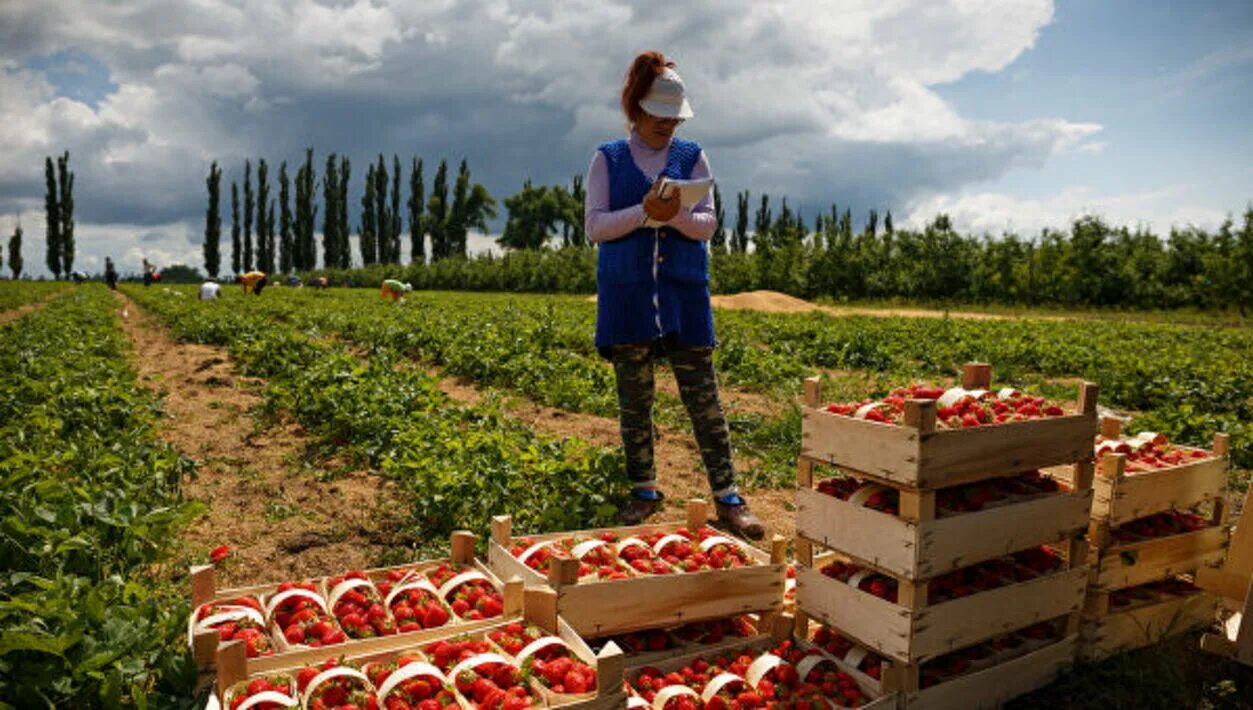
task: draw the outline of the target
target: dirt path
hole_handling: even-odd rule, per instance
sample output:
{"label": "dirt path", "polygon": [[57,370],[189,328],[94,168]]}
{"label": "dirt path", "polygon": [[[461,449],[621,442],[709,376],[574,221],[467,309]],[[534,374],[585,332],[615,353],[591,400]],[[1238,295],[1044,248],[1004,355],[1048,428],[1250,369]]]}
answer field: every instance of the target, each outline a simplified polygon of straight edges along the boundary
{"label": "dirt path", "polygon": [[55,298],[64,294],[61,292],[32,303],[28,303],[2,312],[0,312],[0,327],[12,321],[44,307]]}
{"label": "dirt path", "polygon": [[198,475],[183,485],[188,497],[204,502],[209,510],[184,533],[188,556],[203,560],[212,546],[230,545],[234,557],[220,573],[224,585],[278,581],[334,573],[373,564],[390,541],[399,522],[386,511],[403,512],[384,479],[357,470],[324,482],[318,479],[328,474],[323,462],[306,461],[307,438],[299,424],[280,424],[259,432],[250,413],[262,402],[259,380],[241,377],[223,348],[177,342],[154,320],[119,292],[123,328],[132,342],[141,385],[163,394],[159,435],[197,463]]}
{"label": "dirt path", "polygon": [[[660,425],[654,453],[659,483],[671,503],[658,520],[677,521],[684,519],[683,502],[690,498],[709,498],[709,488],[700,460],[699,450],[692,435]],[[505,403],[510,416],[531,426],[539,432],[560,437],[576,436],[597,446],[621,447],[621,440],[616,419],[546,407],[521,397],[510,397]],[[756,491],[749,497],[751,506],[767,526],[769,532],[792,537],[795,527],[795,516],[790,507],[795,498],[793,490]],[[483,402],[489,393],[460,378],[442,377],[440,388],[453,399],[471,405]],[[729,408],[733,407],[740,393],[726,392],[723,403]],[[658,373],[658,390],[663,390],[669,373]],[[743,393],[749,406],[762,406],[751,399],[751,393]],[[737,457],[736,465],[737,471],[745,470],[746,462]],[[436,370],[430,370],[433,375],[440,376]]]}
{"label": "dirt path", "polygon": [[[837,316],[861,315],[879,317],[948,318],[973,320],[1016,320],[1024,316],[965,311],[905,308],[875,308],[851,306],[831,306],[821,305],[779,292],[767,290],[760,290],[736,294],[711,296],[711,303],[714,308],[752,310],[769,313],[800,313],[818,311]],[[1033,314],[1028,317],[1034,320],[1068,320],[1064,317]],[[593,296],[587,299],[594,303],[597,297]]]}

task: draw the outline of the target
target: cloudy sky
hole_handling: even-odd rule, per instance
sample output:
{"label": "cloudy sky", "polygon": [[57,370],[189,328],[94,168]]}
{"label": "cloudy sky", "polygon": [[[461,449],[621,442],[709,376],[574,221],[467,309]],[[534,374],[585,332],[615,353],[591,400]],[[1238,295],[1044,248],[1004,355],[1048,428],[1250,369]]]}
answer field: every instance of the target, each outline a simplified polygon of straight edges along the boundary
{"label": "cloudy sky", "polygon": [[1165,0],[865,0],[636,2],[601,0],[276,0],[5,0],[0,6],[0,224],[6,235],[21,214],[29,271],[43,271],[43,158],[69,149],[76,177],[77,267],[99,271],[106,253],[132,271],[142,258],[200,265],[207,167],[215,158],[225,167],[224,194],[242,175],[244,157],[298,163],[306,146],[349,155],[353,164],[352,204],[359,202],[366,161],[381,152],[426,160],[428,181],[437,160],[468,158],[474,176],[500,198],[518,190],[524,179],[558,183],[584,171],[596,145],[623,132],[616,101],[623,70],[636,51],[658,47],[677,60],[698,115],[681,132],[702,142],[725,194],[744,189],[784,196],[811,215],[834,201],[862,216],[867,208],[891,209],[898,223],[918,223],[947,211],[962,230],[1031,232],[1091,211],[1120,223],[1215,225],[1253,198],[1253,6],[1246,0],[1182,3]]}

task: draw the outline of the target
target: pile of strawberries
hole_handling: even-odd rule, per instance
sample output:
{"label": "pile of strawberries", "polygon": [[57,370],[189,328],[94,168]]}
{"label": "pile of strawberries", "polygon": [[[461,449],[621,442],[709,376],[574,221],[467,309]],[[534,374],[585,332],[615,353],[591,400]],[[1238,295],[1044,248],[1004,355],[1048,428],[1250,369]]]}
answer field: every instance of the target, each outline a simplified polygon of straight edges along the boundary
{"label": "pile of strawberries", "polygon": [[[245,644],[247,658],[272,655],[275,651],[264,631],[262,624],[258,624],[254,618],[245,617],[235,620],[223,621],[213,624],[211,628],[217,631],[222,642],[241,639]],[[264,612],[259,602],[253,597],[245,596],[202,605],[195,614],[195,620],[199,622],[213,615],[249,607],[263,616]]]}
{"label": "pile of strawberries", "polygon": [[[683,572],[737,568],[754,564],[751,558],[738,544],[721,542],[712,546],[706,552],[700,549],[700,543],[711,537],[722,536],[720,532],[708,527],[701,527],[694,534],[686,528],[678,528],[673,534],[686,539],[669,542],[659,549],[661,559]],[[656,532],[643,538],[649,545],[654,546],[670,533]]]}
{"label": "pile of strawberries", "polygon": [[[346,590],[335,602],[332,612],[349,638],[360,639],[397,633],[396,623],[385,607],[377,589],[372,584]],[[351,579],[369,580],[367,574],[359,569],[342,575],[329,578],[327,585],[328,590],[333,589],[344,581]]]}
{"label": "pile of strawberries", "polygon": [[485,639],[468,636],[463,636],[436,641],[424,647],[423,651],[434,665],[446,673],[459,662],[480,654],[493,652],[493,648]]}
{"label": "pile of strawberries", "polygon": [[[896,579],[886,575],[875,573],[864,574],[857,584],[856,588],[893,603],[898,602],[898,583]],[[820,568],[821,574],[845,583],[851,583],[853,577],[863,572],[863,568],[853,564],[836,560]]]}
{"label": "pile of strawberries", "polygon": [[[871,484],[851,477],[843,476],[837,476],[820,481],[816,487],[819,492],[828,495],[847,501],[859,490]],[[886,488],[871,494],[862,505],[865,507],[892,515],[897,515],[899,511],[899,493],[896,489]]]}
{"label": "pile of strawberries", "polygon": [[461,671],[453,681],[456,689],[470,703],[470,707],[476,710],[520,710],[542,706],[541,700],[535,697],[518,668],[505,663],[489,663]]}
{"label": "pile of strawberries", "polygon": [[1000,636],[985,642],[943,655],[924,663],[921,668],[920,686],[924,689],[992,664],[1008,661],[1013,657],[1062,638],[1064,629],[1061,620],[1041,622],[1021,630]]}
{"label": "pile of strawberries", "polygon": [[[578,578],[582,579],[593,576],[601,580],[616,580],[629,578],[630,574],[625,564],[619,560],[612,546],[602,539],[607,544],[590,549],[580,558],[579,563]],[[587,538],[575,537],[558,543],[564,550],[572,555],[575,548],[586,542]]]}
{"label": "pile of strawberries", "polygon": [[[855,645],[852,641],[842,636],[837,631],[821,625],[815,632],[812,643],[836,658],[844,659]],[[870,651],[866,651],[865,656],[856,668],[860,671],[873,679],[879,679],[884,658]]]}
{"label": "pile of strawberries", "polygon": [[595,692],[597,688],[596,670],[573,656],[569,651],[547,660],[540,658],[531,658],[526,661],[537,680],[552,692],[559,694],[582,694]]}
{"label": "pile of strawberries", "polygon": [[[401,633],[441,627],[448,623],[450,615],[447,607],[429,590],[417,587],[410,587],[396,594],[390,602],[390,610]],[[379,590],[384,594],[390,594],[393,587],[404,584],[406,572],[400,570],[389,570],[387,574],[388,579],[378,584]]]}
{"label": "pile of strawberries", "polygon": [[942,400],[951,395],[952,401],[937,408],[937,425],[954,429],[1015,422],[1065,415],[1060,405],[1013,390],[998,392],[983,390],[969,391],[957,389],[948,390],[916,384],[894,390],[881,400],[866,399],[858,402],[828,404],[826,412],[888,424],[902,424],[906,399],[921,399]]}
{"label": "pile of strawberries", "polygon": [[[493,631],[488,634],[490,640],[511,656],[515,656],[525,648],[530,643],[546,635],[539,627],[533,625],[525,626],[520,623],[512,622],[499,629]],[[564,654],[564,649],[559,646],[551,646],[538,651],[536,656],[542,658]]]}
{"label": "pile of strawberries", "polygon": [[619,546],[617,550],[620,559],[630,566],[637,573],[648,575],[665,575],[678,573],[675,569],[654,553],[649,545],[631,545],[627,546]]}
{"label": "pile of strawberries", "polygon": [[1201,591],[1193,583],[1181,578],[1175,577],[1117,590],[1110,593],[1109,598],[1110,610],[1118,610],[1140,602],[1150,602],[1160,600],[1164,597],[1185,596]]}
{"label": "pile of strawberries", "polygon": [[1200,449],[1182,448],[1170,444],[1164,435],[1146,432],[1129,438],[1107,438],[1101,435],[1096,438],[1095,452],[1098,459],[1108,453],[1120,453],[1126,456],[1126,472],[1135,473],[1179,466],[1196,460],[1214,456],[1211,452]]}
{"label": "pile of strawberries", "polygon": [[1013,499],[1029,497],[1058,492],[1062,489],[1057,481],[1036,470],[1011,476],[999,477],[938,490],[936,494],[937,515],[941,517],[945,515],[979,511],[997,503]]}
{"label": "pile of strawberries", "polygon": [[[303,596],[296,596],[282,602],[272,611],[272,620],[288,643],[295,645],[301,644],[313,647],[337,644],[346,641],[346,636],[335,618],[327,614],[317,603]],[[301,589],[317,594],[317,586],[312,582],[284,582],[277,587],[276,595],[294,589]]]}
{"label": "pile of strawberries", "polygon": [[928,601],[932,604],[955,599],[1028,580],[1060,569],[1062,564],[1061,558],[1047,548],[1034,548],[1003,558],[990,560],[972,565],[932,578],[928,583]]}
{"label": "pile of strawberries", "polygon": [[675,637],[685,643],[706,644],[718,644],[727,638],[748,638],[756,634],[756,630],[750,620],[744,616],[689,623],[672,630]]}
{"label": "pile of strawberries", "polygon": [[[996,504],[1061,491],[1061,486],[1057,481],[1036,470],[1011,476],[998,477],[941,489],[936,492],[937,517],[969,512],[976,512]],[[815,488],[820,492],[843,500],[850,500],[857,492],[875,484],[847,476],[837,476],[820,481]],[[892,515],[899,514],[899,492],[895,489],[885,487],[870,494],[862,504],[864,507]]]}
{"label": "pile of strawberries", "polygon": [[[955,599],[1028,580],[1057,571],[1063,564],[1061,557],[1049,548],[1041,546],[1014,553],[1008,556],[975,564],[932,578],[928,583],[928,600],[932,604]],[[891,576],[870,572],[852,563],[836,560],[822,567],[820,571],[826,576],[848,584],[858,577],[856,588],[892,603],[898,602],[898,581]]]}
{"label": "pile of strawberries", "polygon": [[[425,674],[401,682],[381,700],[383,710],[451,710],[460,708],[455,693],[439,679],[435,679]],[[402,654],[394,660],[386,662],[374,662],[367,664],[363,670],[375,688],[381,688],[390,676],[398,670],[412,663],[422,662],[423,659],[415,655]]]}
{"label": "pile of strawberries", "polygon": [[[466,582],[456,587],[451,598],[448,602],[454,614],[461,619],[473,621],[497,617],[503,613],[503,595],[486,579],[475,579]],[[441,586],[465,570],[446,564],[442,564],[427,575],[436,588]]]}
{"label": "pile of strawberries", "polygon": [[[304,707],[314,710],[379,710],[378,700],[374,689],[368,682],[355,677],[340,676],[322,682],[313,691]],[[337,658],[329,658],[319,666],[303,668],[297,672],[296,679],[298,691],[302,694],[306,693],[311,681],[322,672],[342,665]]]}
{"label": "pile of strawberries", "polygon": [[1197,531],[1210,527],[1211,523],[1206,519],[1192,512],[1172,510],[1133,520],[1110,531],[1111,538],[1117,543],[1131,543]]}
{"label": "pile of strawberries", "polygon": [[622,649],[626,655],[634,655],[651,652],[668,651],[678,647],[678,643],[670,633],[661,629],[625,633],[592,643],[594,649],[598,650],[607,642],[611,640]]}
{"label": "pile of strawberries", "polygon": [[833,664],[820,664],[809,672],[807,678],[800,678],[796,666],[804,657],[819,651],[798,649],[791,641],[786,641],[770,652],[784,661],[764,674],[754,687],[744,679],[749,666],[761,655],[748,651],[739,654],[696,659],[680,670],[667,673],[653,667],[644,667],[629,685],[632,692],[652,705],[660,691],[672,686],[684,686],[700,694],[713,679],[723,673],[731,673],[741,678],[725,684],[706,701],[687,695],[678,695],[665,704],[664,710],[749,710],[759,708],[815,709],[828,707],[828,701],[839,707],[857,707],[868,700],[858,688],[854,679],[834,668]]}
{"label": "pile of strawberries", "polygon": [[[291,678],[285,675],[276,674],[252,679],[241,683],[232,688],[228,693],[228,706],[231,710],[235,710],[251,697],[267,692],[276,692],[295,700],[295,696]],[[277,710],[289,706],[276,701],[269,702],[263,701],[251,706],[257,710]]]}

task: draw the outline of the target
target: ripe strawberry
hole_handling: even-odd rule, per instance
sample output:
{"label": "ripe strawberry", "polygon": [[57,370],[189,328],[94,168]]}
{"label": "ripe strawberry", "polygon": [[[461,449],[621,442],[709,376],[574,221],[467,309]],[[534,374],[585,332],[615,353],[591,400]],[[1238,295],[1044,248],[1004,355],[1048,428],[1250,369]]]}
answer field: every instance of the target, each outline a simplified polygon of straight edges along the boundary
{"label": "ripe strawberry", "polygon": [[226,545],[221,545],[212,549],[210,553],[210,559],[215,565],[225,560],[231,553],[230,547]]}

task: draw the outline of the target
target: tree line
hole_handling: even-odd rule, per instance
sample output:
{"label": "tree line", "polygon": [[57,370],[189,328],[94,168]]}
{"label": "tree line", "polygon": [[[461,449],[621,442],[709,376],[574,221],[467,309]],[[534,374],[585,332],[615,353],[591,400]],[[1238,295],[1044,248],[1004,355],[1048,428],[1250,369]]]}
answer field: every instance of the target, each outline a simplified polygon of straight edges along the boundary
{"label": "tree line", "polygon": [[[1133,308],[1253,309],[1253,206],[1244,212],[1238,224],[1230,219],[1211,232],[1197,227],[1174,228],[1164,237],[1145,229],[1112,226],[1094,215],[1078,218],[1066,229],[1044,229],[1039,235],[965,235],[955,232],[948,216],[941,214],[920,229],[896,229],[888,212],[881,222],[873,211],[856,230],[849,211],[833,209],[809,224],[783,203],[776,213],[766,198],[758,202],[750,230],[745,226],[747,210],[738,210],[737,223],[711,246],[711,289],[717,294],[769,289],[808,299],[829,298],[838,301],[904,299],[917,302]],[[509,248],[503,255],[488,254],[427,264],[387,265],[327,271],[334,280],[375,287],[383,278],[399,278],[423,289],[589,293],[596,292],[596,253],[583,243],[555,248]]]}
{"label": "tree line", "polygon": [[[774,202],[769,194],[735,193],[733,218],[715,185],[717,227],[710,244],[715,292],[771,289],[802,297],[853,301],[879,299],[1070,306],[1248,308],[1253,304],[1253,205],[1245,212],[1240,225],[1229,219],[1213,232],[1194,227],[1173,228],[1163,237],[1144,228],[1115,227],[1094,216],[1080,217],[1066,229],[1046,229],[1035,235],[959,234],[943,213],[919,229],[897,229],[890,211],[869,210],[857,225],[850,209],[834,205],[808,219],[784,199]],[[466,238],[469,228],[487,231],[486,220],[496,216],[496,201],[483,186],[472,182],[464,159],[450,191],[447,161],[440,162],[427,195],[422,161],[414,157],[408,171],[408,197],[402,210],[403,165],[395,154],[389,164],[381,153],[365,172],[358,229],[361,269],[354,270],[347,213],[350,162],[328,155],[323,175],[322,268],[365,285],[385,275],[403,277],[420,287],[595,292],[595,259],[583,231],[584,186],[580,175],[565,185],[536,185],[527,180],[519,192],[502,200],[508,215],[498,242],[507,253],[467,258]],[[294,214],[287,207],[286,163],[280,169],[280,271],[311,272],[317,268],[313,152],[310,148],[297,174]],[[239,245],[238,199],[232,182],[232,240],[233,270],[272,270],[274,221],[263,159],[258,165],[259,260],[252,262],[250,243],[253,205],[250,161],[245,162],[243,244]],[[217,189],[222,175],[215,162],[209,177],[210,202],[205,241],[207,271],[215,275]],[[402,212],[408,211],[410,264],[401,268]]]}
{"label": "tree line", "polygon": [[[230,271],[238,275],[255,269],[268,273],[308,272],[318,268],[318,213],[321,208],[321,265],[327,269],[349,269],[354,261],[350,242],[349,189],[352,167],[348,156],[326,155],[321,178],[321,204],[318,200],[318,179],[312,147],[291,181],[286,160],[279,165],[276,198],[271,195],[269,165],[264,157],[257,160],[255,186],[251,158],[244,162],[242,212],[238,181],[231,181]],[[483,185],[473,182],[467,162],[463,159],[452,177],[446,159],[439,162],[427,197],[422,159],[412,158],[407,179],[399,157],[393,154],[390,166],[381,152],[365,173],[359,222],[356,231],[362,265],[401,264],[406,214],[408,221],[411,261],[426,262],[428,238],[432,260],[466,256],[469,229],[487,230],[487,221],[496,217],[496,203]],[[205,271],[216,278],[222,271],[221,167],[214,160],[206,180],[208,199],[203,247]],[[408,184],[408,197],[402,205],[402,186]]]}

